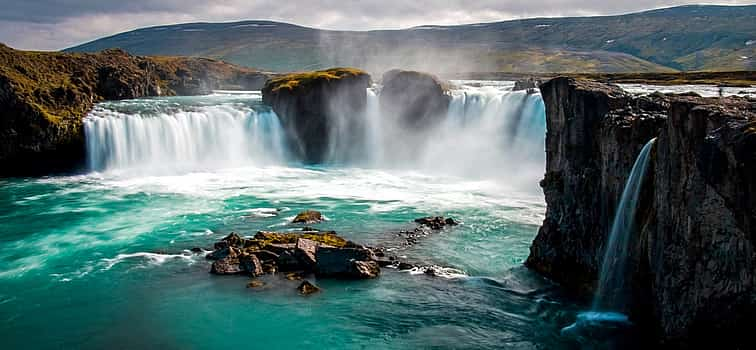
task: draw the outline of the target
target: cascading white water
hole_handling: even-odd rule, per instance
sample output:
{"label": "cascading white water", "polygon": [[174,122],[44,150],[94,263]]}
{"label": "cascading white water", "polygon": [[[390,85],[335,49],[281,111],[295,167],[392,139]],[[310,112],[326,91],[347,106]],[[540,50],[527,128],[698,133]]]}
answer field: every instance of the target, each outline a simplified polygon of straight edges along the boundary
{"label": "cascading white water", "polygon": [[[419,130],[409,128],[394,116],[381,113],[378,93],[368,88],[367,109],[358,115],[331,115],[329,122],[329,136],[326,160],[327,164],[381,168],[396,168],[445,173],[455,175],[496,177],[514,185],[519,181],[526,182],[535,190],[544,166],[545,113],[541,95],[510,91],[510,86],[463,86],[453,91],[448,113],[437,117],[434,123]],[[126,170],[157,173],[276,163],[280,164],[298,160],[287,158],[284,133],[277,117],[268,107],[262,105],[259,93],[229,97],[227,93],[214,96],[149,100],[110,102],[99,106],[84,120],[90,168],[95,171],[115,171]]]}
{"label": "cascading white water", "polygon": [[616,211],[601,265],[598,288],[596,293],[591,311],[579,313],[576,322],[569,326],[565,327],[560,331],[562,335],[581,339],[586,336],[600,334],[602,329],[612,330],[631,325],[628,317],[625,313],[625,305],[628,289],[626,276],[628,254],[635,222],[635,216],[642,187],[650,159],[651,152],[656,138],[647,142],[636,159],[626,183]]}
{"label": "cascading white water", "polygon": [[[531,183],[542,175],[545,159],[544,147],[545,127],[545,115],[543,102],[539,94],[528,94],[524,92],[511,92],[508,87],[478,87],[465,86],[452,92],[452,98],[447,115],[437,117],[435,124],[425,126],[420,130],[410,130],[394,116],[381,113],[378,94],[372,89],[368,90],[367,110],[362,118],[359,142],[346,151],[352,152],[351,157],[338,150],[327,157],[330,162],[347,162],[364,166],[383,168],[405,168],[429,171],[438,171],[460,175],[493,175],[506,177],[510,181],[525,179]],[[331,134],[336,135],[350,134],[343,130]],[[354,149],[365,150],[355,157]]]}
{"label": "cascading white water", "polygon": [[94,171],[128,170],[155,173],[195,170],[206,170],[221,167],[231,167],[244,165],[280,163],[285,157],[282,130],[276,115],[268,110],[256,111],[246,106],[222,103],[215,105],[183,106],[176,107],[170,104],[159,105],[157,114],[152,108],[133,108],[125,112],[101,106],[92,111],[85,121],[85,130],[89,167]]}
{"label": "cascading white water", "polygon": [[651,151],[657,138],[653,138],[645,144],[635,162],[626,183],[617,208],[606,246],[599,276],[599,285],[594,299],[593,310],[598,311],[606,310],[613,311],[623,311],[625,294],[627,289],[625,276],[626,272],[628,253],[635,222],[635,215],[643,182],[650,158]]}

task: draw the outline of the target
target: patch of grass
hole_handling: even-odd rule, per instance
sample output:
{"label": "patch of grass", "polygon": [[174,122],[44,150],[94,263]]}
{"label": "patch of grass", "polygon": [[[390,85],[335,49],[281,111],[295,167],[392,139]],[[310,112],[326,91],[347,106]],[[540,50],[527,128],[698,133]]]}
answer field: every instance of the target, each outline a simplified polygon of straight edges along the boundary
{"label": "patch of grass", "polygon": [[272,79],[266,84],[266,89],[269,89],[274,92],[284,89],[290,91],[298,88],[301,86],[306,86],[317,81],[329,81],[360,76],[367,75],[366,71],[354,68],[331,68],[331,69],[316,71],[295,73],[289,74]]}

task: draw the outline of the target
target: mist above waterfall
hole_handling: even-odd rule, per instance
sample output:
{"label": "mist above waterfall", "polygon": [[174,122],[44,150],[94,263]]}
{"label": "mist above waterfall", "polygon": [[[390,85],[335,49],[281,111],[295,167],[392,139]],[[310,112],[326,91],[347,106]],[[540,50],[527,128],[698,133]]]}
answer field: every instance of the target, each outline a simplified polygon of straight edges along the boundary
{"label": "mist above waterfall", "polygon": [[[367,107],[363,113],[342,107],[348,103],[337,98],[331,101],[324,161],[325,166],[363,167],[440,173],[469,177],[496,178],[514,186],[524,186],[537,191],[537,182],[542,175],[545,157],[543,149],[545,129],[544,108],[540,95],[511,91],[511,84],[490,83],[486,86],[457,81],[457,87],[452,90],[448,111],[412,129],[400,120],[398,115],[382,111],[379,101],[380,86],[367,90]],[[105,103],[98,106],[85,121],[90,169],[98,171],[121,171],[128,170],[152,173],[201,170],[228,167],[295,164],[300,162],[290,148],[298,144],[289,140],[275,113],[261,103],[259,93],[232,96],[222,95],[187,98],[166,98]]]}

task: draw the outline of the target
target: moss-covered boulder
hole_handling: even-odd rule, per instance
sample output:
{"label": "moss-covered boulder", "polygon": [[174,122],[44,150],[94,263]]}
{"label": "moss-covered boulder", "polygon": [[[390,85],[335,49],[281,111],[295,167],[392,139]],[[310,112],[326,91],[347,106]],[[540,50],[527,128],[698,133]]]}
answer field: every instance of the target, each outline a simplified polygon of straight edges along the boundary
{"label": "moss-covered boulder", "polygon": [[309,163],[319,163],[325,160],[330,142],[332,126],[338,121],[347,122],[357,114],[365,111],[367,100],[367,89],[371,83],[370,75],[360,69],[346,68],[335,68],[321,71],[297,73],[281,76],[267,81],[262,91],[264,102],[270,105],[279,117],[284,127],[291,150],[303,161]]}
{"label": "moss-covered boulder", "polygon": [[397,118],[406,125],[415,128],[422,128],[429,123],[444,117],[447,113],[451,97],[449,90],[450,84],[430,74],[416,71],[392,70],[384,74],[381,81],[382,87],[380,94],[380,107],[383,115]]}
{"label": "moss-covered boulder", "polygon": [[318,223],[325,220],[322,215],[319,211],[311,210],[306,210],[296,215],[292,222],[297,223],[309,224]]}

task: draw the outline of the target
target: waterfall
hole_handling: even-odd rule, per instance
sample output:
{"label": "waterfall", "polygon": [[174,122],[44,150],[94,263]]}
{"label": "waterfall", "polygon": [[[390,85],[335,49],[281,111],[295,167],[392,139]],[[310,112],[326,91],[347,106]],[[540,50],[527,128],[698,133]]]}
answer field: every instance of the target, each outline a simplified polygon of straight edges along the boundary
{"label": "waterfall", "polygon": [[[368,88],[366,111],[358,113],[333,113],[328,119],[329,137],[324,157],[327,164],[390,169],[400,169],[447,173],[451,175],[495,177],[501,182],[515,186],[522,183],[539,190],[534,180],[542,176],[545,160],[544,146],[545,122],[544,104],[539,94],[528,94],[524,91],[512,92],[509,86],[463,86],[454,90],[448,111],[421,128],[409,128],[394,116],[381,112],[378,89]],[[298,159],[288,159],[287,139],[278,118],[270,108],[263,105],[259,93],[233,95],[228,93],[201,97],[181,97],[109,102],[98,105],[85,120],[85,132],[90,170],[96,171],[128,171],[160,173],[267,164],[284,164]]]}
{"label": "waterfall", "polygon": [[272,111],[262,108],[258,111],[247,107],[230,104],[173,107],[172,105],[158,106],[156,114],[151,108],[131,108],[121,111],[105,106],[99,106],[88,115],[84,122],[89,168],[94,171],[127,170],[141,172],[157,173],[194,170],[204,170],[225,167],[279,163],[285,160],[282,130],[277,117]]}
{"label": "waterfall", "polygon": [[[529,182],[541,176],[545,162],[544,144],[545,132],[545,115],[543,102],[539,94],[528,94],[524,92],[514,92],[498,87],[465,87],[453,91],[448,112],[420,130],[410,129],[393,115],[381,113],[378,93],[372,89],[368,90],[367,108],[363,116],[353,116],[364,120],[358,124],[364,129],[351,130],[351,134],[359,134],[358,143],[353,143],[346,151],[353,152],[347,155],[343,149],[329,155],[328,162],[346,163],[379,168],[401,168],[466,175],[494,175],[512,182],[527,178]],[[350,131],[331,132],[337,137],[350,134]],[[346,125],[342,122],[333,122],[334,125]],[[332,143],[344,143],[332,139]]]}
{"label": "waterfall", "polygon": [[614,219],[606,246],[599,276],[599,283],[593,306],[593,310],[604,310],[623,311],[624,293],[628,290],[625,281],[627,260],[635,221],[635,215],[643,182],[648,165],[652,148],[656,138],[647,142],[642,149],[633,166],[627,181],[615,213]]}
{"label": "waterfall", "polygon": [[625,312],[626,293],[629,291],[626,284],[627,262],[635,220],[635,215],[646,171],[649,163],[651,151],[656,138],[647,142],[642,149],[633,166],[620,199],[608,239],[601,265],[598,288],[593,301],[592,311],[579,313],[576,322],[562,329],[560,334],[581,339],[587,336],[598,336],[602,330],[610,332],[627,326],[631,324]]}

